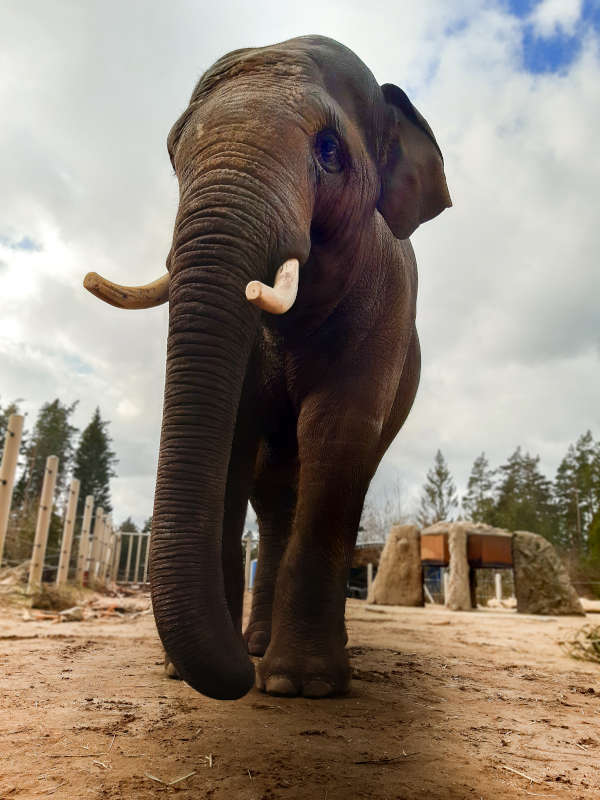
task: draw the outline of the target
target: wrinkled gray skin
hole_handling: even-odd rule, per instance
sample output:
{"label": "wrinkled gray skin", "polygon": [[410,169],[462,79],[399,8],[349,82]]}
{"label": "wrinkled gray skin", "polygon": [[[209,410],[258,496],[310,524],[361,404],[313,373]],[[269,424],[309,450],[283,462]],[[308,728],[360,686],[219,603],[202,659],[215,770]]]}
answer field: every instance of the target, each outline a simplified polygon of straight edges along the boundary
{"label": "wrinkled gray skin", "polygon": [[[240,50],[224,56],[200,79],[188,107],[169,134],[168,149],[180,184],[180,201],[168,263],[170,274],[170,311],[165,394],[150,563],[153,606],[159,633],[173,668],[196,690],[214,698],[233,699],[244,695],[254,683],[254,668],[247,654],[264,655],[257,669],[257,685],[269,693],[318,697],[346,691],[350,681],[344,629],[344,590],[365,494],[380,459],[408,415],[418,385],[420,358],[415,322],[417,272],[409,236],[417,226],[450,205],[441,155],[430,128],[398,87],[378,84],[368,69],[351,51],[331,39],[310,35],[265,48]],[[300,288],[295,306],[284,316],[270,316],[245,300],[245,285],[254,278],[272,285],[276,269],[289,257],[300,260]],[[242,635],[243,568],[240,542],[248,498],[257,512],[260,530],[259,565],[250,624]]]}

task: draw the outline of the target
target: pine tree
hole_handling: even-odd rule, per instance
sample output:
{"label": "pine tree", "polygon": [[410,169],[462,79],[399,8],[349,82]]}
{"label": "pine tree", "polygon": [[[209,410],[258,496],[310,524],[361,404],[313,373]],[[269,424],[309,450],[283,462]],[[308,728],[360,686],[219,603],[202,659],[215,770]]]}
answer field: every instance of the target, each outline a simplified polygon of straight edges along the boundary
{"label": "pine tree", "polygon": [[501,466],[499,470],[501,477],[497,492],[497,498],[493,515],[494,525],[512,530],[526,530],[538,533],[553,541],[557,540],[557,529],[555,521],[555,509],[551,482],[539,471],[539,456],[532,457],[529,453],[523,455],[519,446],[509,458],[506,464]]}
{"label": "pine tree", "polygon": [[558,467],[554,483],[554,491],[561,544],[572,551],[575,556],[580,557],[587,551],[589,529],[595,516],[600,509],[600,443],[595,444],[590,430],[579,437],[575,445],[569,445],[568,451]]}
{"label": "pine tree", "polygon": [[588,530],[588,560],[596,568],[600,567],[600,510],[594,516]]}
{"label": "pine tree", "polygon": [[455,485],[442,453],[438,450],[435,457],[433,468],[428,471],[426,480],[423,489],[418,517],[418,522],[423,528],[440,521],[445,520],[452,520],[458,505],[458,499]]}
{"label": "pine tree", "polygon": [[110,490],[110,478],[117,476],[114,468],[117,462],[115,453],[109,448],[112,440],[106,431],[110,422],[101,420],[100,409],[96,408],[91,421],[82,433],[74,458],[74,474],[81,482],[78,506],[78,518],[82,516],[86,495],[94,495],[94,504],[103,508],[105,513],[110,513],[112,509]]}
{"label": "pine tree", "polygon": [[139,531],[136,525],[133,521],[130,515],[120,524],[119,529],[120,531],[130,533],[135,533]]}
{"label": "pine tree", "polygon": [[[598,508],[598,498],[595,490],[598,449],[595,445],[591,431],[589,430],[579,437],[575,445],[575,472],[582,531],[587,531]],[[584,535],[584,542],[588,537]]]}
{"label": "pine tree", "polygon": [[44,476],[47,456],[57,455],[59,462],[56,484],[56,496],[64,492],[66,477],[70,471],[73,455],[73,436],[78,430],[70,424],[69,420],[77,405],[78,400],[69,406],[63,405],[58,398],[52,402],[46,403],[40,409],[32,434],[25,450],[25,468],[15,490],[16,500],[26,507],[36,504],[41,492]]}
{"label": "pine tree", "polygon": [[593,499],[591,509],[593,518],[596,518],[600,512],[600,442],[597,442],[594,447],[591,468],[591,491]]}
{"label": "pine tree", "polygon": [[577,511],[575,451],[575,447],[571,444],[557,469],[554,484],[554,491],[558,528],[558,542],[564,550],[575,550],[577,537]]}
{"label": "pine tree", "polygon": [[146,519],[142,528],[142,532],[146,533],[150,533],[152,529],[152,515]]}
{"label": "pine tree", "polygon": [[[64,493],[67,477],[70,471],[73,454],[72,439],[77,430],[69,421],[77,405],[77,401],[70,405],[63,405],[59,399],[43,404],[40,410],[32,433],[24,448],[24,468],[16,484],[13,499],[13,506],[18,509],[18,519],[20,546],[27,548],[34,536],[39,500],[44,480],[47,456],[56,455],[59,461],[56,482],[54,507],[58,506],[60,496]],[[47,545],[47,553],[55,556],[62,529],[62,521],[54,509],[51,516]]]}
{"label": "pine tree", "polygon": [[467,492],[462,501],[463,510],[467,519],[477,522],[492,524],[494,509],[494,471],[489,467],[489,463],[483,451],[480,456],[475,459],[468,481]]}

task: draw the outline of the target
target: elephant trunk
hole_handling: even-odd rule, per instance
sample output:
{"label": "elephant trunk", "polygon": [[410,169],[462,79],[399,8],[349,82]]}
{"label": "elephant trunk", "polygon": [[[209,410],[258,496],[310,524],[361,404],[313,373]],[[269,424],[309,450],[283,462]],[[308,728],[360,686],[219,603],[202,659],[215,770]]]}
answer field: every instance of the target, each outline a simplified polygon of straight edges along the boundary
{"label": "elephant trunk", "polygon": [[204,208],[184,215],[176,228],[169,292],[170,312],[163,419],[153,521],[150,566],[152,600],[158,632],[167,653],[182,678],[196,690],[217,699],[237,699],[252,687],[255,675],[239,630],[234,627],[225,596],[221,551],[225,492],[233,435],[244,376],[258,326],[259,311],[245,299],[244,289],[250,278],[267,277],[267,265],[264,251],[258,264],[256,238],[240,244],[240,225],[231,212],[228,229],[224,229],[222,205],[216,223]]}

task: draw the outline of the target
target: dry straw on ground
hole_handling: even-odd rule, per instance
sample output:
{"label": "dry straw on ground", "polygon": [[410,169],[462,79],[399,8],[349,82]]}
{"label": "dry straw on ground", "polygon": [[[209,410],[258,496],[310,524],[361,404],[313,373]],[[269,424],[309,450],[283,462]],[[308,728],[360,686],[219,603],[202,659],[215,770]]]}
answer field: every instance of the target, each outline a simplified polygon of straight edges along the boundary
{"label": "dry straw on ground", "polygon": [[561,643],[563,648],[568,655],[575,659],[600,663],[600,626],[594,625],[586,625],[579,629],[572,640]]}
{"label": "dry straw on ground", "polygon": [[74,587],[68,586],[58,588],[50,584],[42,584],[39,590],[33,595],[31,604],[32,608],[47,610],[61,611],[77,605],[81,598],[81,592]]}

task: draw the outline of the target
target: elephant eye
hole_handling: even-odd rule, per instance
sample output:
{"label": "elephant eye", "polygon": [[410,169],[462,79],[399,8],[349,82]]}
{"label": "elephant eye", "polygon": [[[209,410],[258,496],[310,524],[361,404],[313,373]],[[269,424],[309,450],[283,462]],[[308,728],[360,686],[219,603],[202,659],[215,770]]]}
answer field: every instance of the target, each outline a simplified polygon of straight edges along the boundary
{"label": "elephant eye", "polygon": [[343,156],[340,143],[336,135],[330,130],[318,132],[315,141],[315,151],[318,162],[324,170],[334,173],[339,172],[343,169]]}

